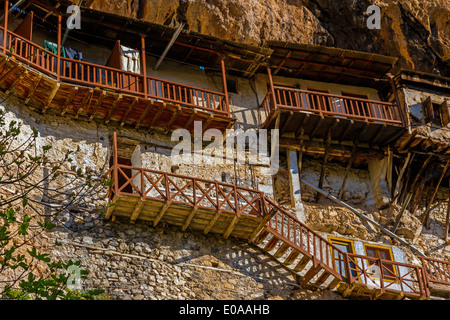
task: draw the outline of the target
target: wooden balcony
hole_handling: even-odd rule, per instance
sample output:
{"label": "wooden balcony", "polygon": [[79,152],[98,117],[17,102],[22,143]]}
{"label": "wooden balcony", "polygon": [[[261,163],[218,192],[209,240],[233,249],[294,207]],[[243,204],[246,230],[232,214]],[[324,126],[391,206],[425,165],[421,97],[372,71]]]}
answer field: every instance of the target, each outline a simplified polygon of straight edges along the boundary
{"label": "wooden balcony", "polygon": [[299,277],[303,285],[319,286],[334,289],[346,297],[372,299],[423,299],[429,297],[431,284],[440,284],[440,293],[450,291],[449,263],[445,261],[423,258],[421,266],[386,260],[344,252],[297,219],[266,196],[260,191],[220,182],[119,164],[117,154],[117,135],[113,134],[113,164],[106,176],[110,183],[108,204],[105,218],[124,217],[132,223],[139,219],[151,222],[154,227],[162,222],[180,227],[184,231],[188,230],[219,234],[226,238],[232,236],[244,239],[257,246]]}
{"label": "wooden balcony", "polygon": [[348,140],[353,140],[357,135],[360,142],[382,145],[392,142],[404,131],[404,125],[400,108],[393,103],[356,98],[340,95],[336,95],[313,91],[274,86],[267,94],[260,107],[264,110],[265,117],[264,128],[275,128],[278,116],[280,117],[278,127],[281,133],[294,133],[297,138],[302,130],[311,138],[325,138],[331,129],[331,139],[339,141]]}
{"label": "wooden balcony", "polygon": [[429,295],[443,296],[450,299],[450,262],[425,257],[421,257],[422,262],[422,266],[423,276]]}
{"label": "wooden balcony", "polygon": [[[62,57],[49,51],[13,32],[7,31],[7,35],[0,47],[3,53],[0,57],[3,71],[0,75],[0,87],[9,93],[13,91],[16,95],[25,100],[25,104],[44,113],[50,110],[59,114],[92,119],[101,119],[108,123],[113,120],[119,124],[158,130],[165,133],[178,128],[193,130],[194,121],[202,121],[205,131],[208,127],[224,130],[231,127],[235,120],[230,117],[228,101],[226,94],[152,77],[145,74],[137,74],[110,67]],[[0,27],[0,33],[4,33],[4,27]]]}

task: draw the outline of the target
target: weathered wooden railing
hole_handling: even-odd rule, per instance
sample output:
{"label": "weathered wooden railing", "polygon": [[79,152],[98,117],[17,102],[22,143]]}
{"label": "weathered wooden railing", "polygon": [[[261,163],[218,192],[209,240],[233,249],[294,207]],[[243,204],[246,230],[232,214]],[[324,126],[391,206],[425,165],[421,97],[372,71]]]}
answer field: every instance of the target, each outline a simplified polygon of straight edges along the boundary
{"label": "weathered wooden railing", "polygon": [[[230,115],[225,93],[217,92],[139,74],[83,61],[61,57],[10,31],[6,32],[6,48],[2,48],[4,43],[0,40],[0,48],[25,63],[52,77],[55,77],[63,81],[85,85],[99,87],[140,96],[154,100],[159,100],[226,116]],[[0,27],[0,33],[4,35],[4,27]]]}
{"label": "weathered wooden railing", "polygon": [[425,280],[427,284],[437,284],[443,286],[448,286],[450,292],[450,262],[440,260],[427,257],[420,257],[422,262],[422,266],[423,274]]}
{"label": "weathered wooden railing", "polygon": [[401,112],[397,104],[393,103],[357,98],[352,97],[305,90],[296,89],[278,86],[274,86],[274,92],[269,91],[261,104],[261,108],[264,110],[267,117],[271,111],[279,108],[316,113],[322,116],[337,116],[350,118],[365,121],[379,121],[392,124],[402,124]]}
{"label": "weathered wooden railing", "polygon": [[239,215],[243,214],[255,216],[263,218],[270,208],[270,204],[264,204],[268,199],[264,196],[263,192],[247,188],[209,180],[191,177],[159,171],[134,167],[120,164],[114,164],[110,171],[110,176],[113,181],[112,192],[116,195],[123,195],[139,197],[143,199],[148,199],[194,206],[201,208],[225,212],[233,212]]}
{"label": "weathered wooden railing", "polygon": [[425,297],[427,294],[425,284],[422,273],[422,268],[419,266],[403,263],[375,258],[351,253],[347,253],[351,278],[351,283],[356,282],[381,291],[382,292],[389,291],[391,292],[406,293],[420,297]]}
{"label": "weathered wooden railing", "polygon": [[340,270],[336,265],[336,261],[346,262],[346,254],[290,214],[270,200],[267,200],[278,209],[271,219],[267,222],[267,230],[271,233],[302,253],[312,259],[315,264],[321,264],[324,269],[339,278],[348,278],[347,268]]}

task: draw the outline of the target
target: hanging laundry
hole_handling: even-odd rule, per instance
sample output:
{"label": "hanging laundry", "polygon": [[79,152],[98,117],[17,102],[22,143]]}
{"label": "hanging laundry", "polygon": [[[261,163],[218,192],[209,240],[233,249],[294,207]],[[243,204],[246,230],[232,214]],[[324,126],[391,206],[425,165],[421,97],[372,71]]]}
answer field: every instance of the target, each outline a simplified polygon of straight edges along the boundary
{"label": "hanging laundry", "polygon": [[[45,40],[44,41],[44,49],[49,51],[55,54],[58,54],[57,49],[58,45],[52,42]],[[64,46],[61,46],[61,55],[62,57],[66,57],[66,52]]]}
{"label": "hanging laundry", "polygon": [[140,55],[139,50],[137,50],[121,45],[121,68],[122,70],[140,74]]}
{"label": "hanging laundry", "polygon": [[81,61],[83,59],[82,54],[82,52],[77,49],[76,49],[69,47],[65,47],[65,53],[67,58],[76,60],[80,60]]}
{"label": "hanging laundry", "polygon": [[[82,65],[80,64],[79,63],[76,69],[75,63],[72,62],[66,62],[65,67],[66,65],[66,76],[77,79],[81,79],[81,73]],[[82,52],[77,49],[76,49],[69,47],[65,47],[65,51],[67,58],[81,61],[82,59]],[[72,63],[72,68],[70,68],[70,63]],[[78,72],[75,71],[78,70]]]}

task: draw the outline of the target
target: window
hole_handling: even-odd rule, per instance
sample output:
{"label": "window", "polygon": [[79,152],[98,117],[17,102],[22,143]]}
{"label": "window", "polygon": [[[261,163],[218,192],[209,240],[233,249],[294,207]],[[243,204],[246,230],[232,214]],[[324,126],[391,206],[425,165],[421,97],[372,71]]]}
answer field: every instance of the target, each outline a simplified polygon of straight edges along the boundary
{"label": "window", "polygon": [[[275,98],[277,103],[283,106],[296,107],[300,106],[299,105],[299,99],[298,92],[294,91],[299,88],[299,86],[289,85],[277,83],[274,83],[274,87],[280,87],[284,88],[282,89],[275,88]],[[269,85],[268,83],[268,87],[269,89]]]}
{"label": "window", "polygon": [[[372,245],[364,245],[366,254],[366,256],[390,261],[394,261],[392,252],[391,248]],[[392,280],[396,279],[396,272],[394,264],[387,263],[383,263],[383,269],[381,272],[383,273],[383,277],[388,280],[390,279]],[[369,260],[366,262],[368,263],[367,268],[369,265],[373,261]]]}
{"label": "window", "polygon": [[[354,253],[354,248],[353,241],[344,239],[330,237],[329,240],[333,245],[339,249],[344,252],[350,253]],[[344,261],[339,257],[338,253],[333,250],[332,251],[334,252],[332,252],[334,260],[333,261],[335,270],[341,274],[341,275],[345,276],[345,268]],[[352,276],[356,276],[356,272],[353,263],[350,263],[351,274]]]}
{"label": "window", "polygon": [[446,127],[450,121],[447,101],[440,103],[433,103],[430,96],[422,103],[423,107],[425,116],[425,122],[434,124],[439,126]]}
{"label": "window", "polygon": [[327,94],[330,92],[327,90],[323,90],[311,88],[308,88],[308,91],[316,92],[314,93],[308,93],[309,99],[308,98],[309,107],[315,110],[318,110],[333,111],[331,108],[331,99],[330,97],[321,95],[320,93],[324,93]]}

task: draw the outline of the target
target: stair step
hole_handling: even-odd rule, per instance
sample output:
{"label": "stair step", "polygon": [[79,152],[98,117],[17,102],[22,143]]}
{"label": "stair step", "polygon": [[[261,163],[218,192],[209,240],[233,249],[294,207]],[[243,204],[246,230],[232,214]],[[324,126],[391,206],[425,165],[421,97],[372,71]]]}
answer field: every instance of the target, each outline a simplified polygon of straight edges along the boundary
{"label": "stair step", "polygon": [[315,267],[314,264],[310,267],[310,269],[306,272],[305,276],[304,276],[301,284],[304,285],[308,284],[313,277],[317,274],[319,273],[322,268],[322,267],[320,264],[316,266]]}
{"label": "stair step", "polygon": [[264,240],[269,234],[269,231],[265,230],[264,230],[260,232],[253,242],[256,246],[257,245],[261,244]]}
{"label": "stair step", "polygon": [[300,254],[300,251],[294,249],[288,256],[284,261],[283,264],[286,266],[288,266],[292,264]]}
{"label": "stair step", "polygon": [[268,242],[264,248],[265,251],[270,251],[274,249],[276,245],[279,241],[279,239],[277,237],[273,236]]}
{"label": "stair step", "polygon": [[331,274],[329,272],[325,271],[322,274],[314,284],[317,286],[319,286],[323,284],[328,278]]}
{"label": "stair step", "polygon": [[341,280],[338,278],[334,278],[329,284],[327,287],[327,289],[332,290],[340,283],[341,283]]}
{"label": "stair step", "polygon": [[307,264],[311,259],[311,258],[305,255],[306,256],[303,256],[299,263],[295,266],[293,270],[296,272],[299,272],[305,268]]}
{"label": "stair step", "polygon": [[289,248],[290,246],[290,245],[284,242],[283,243],[278,249],[273,256],[276,258],[279,258],[283,256]]}

